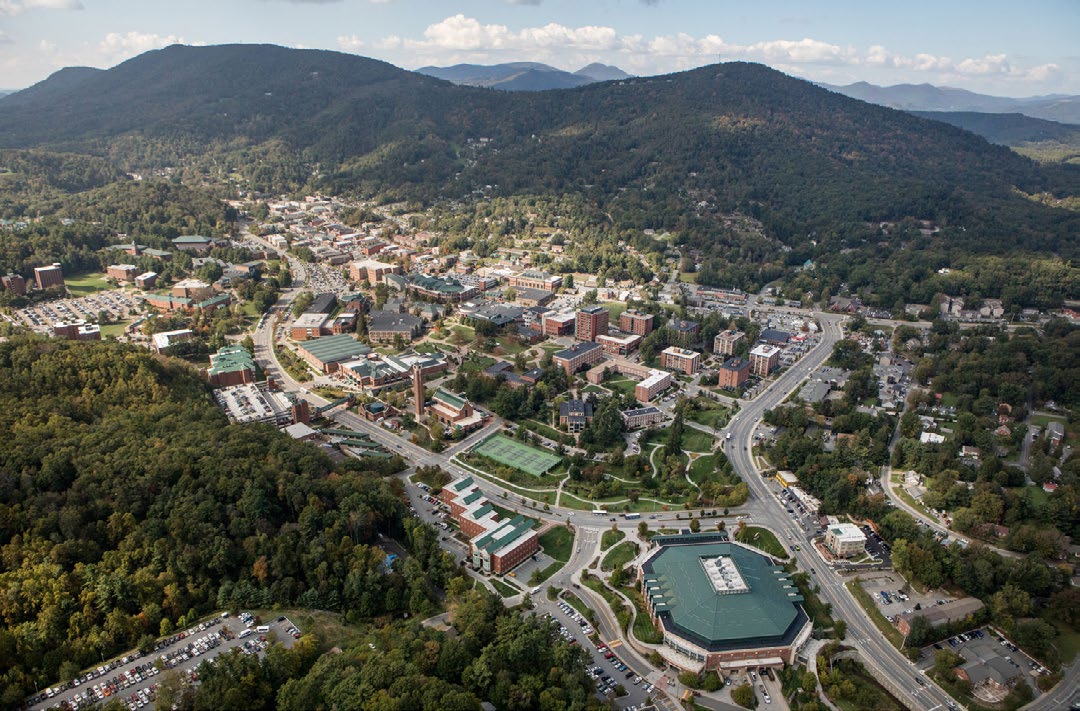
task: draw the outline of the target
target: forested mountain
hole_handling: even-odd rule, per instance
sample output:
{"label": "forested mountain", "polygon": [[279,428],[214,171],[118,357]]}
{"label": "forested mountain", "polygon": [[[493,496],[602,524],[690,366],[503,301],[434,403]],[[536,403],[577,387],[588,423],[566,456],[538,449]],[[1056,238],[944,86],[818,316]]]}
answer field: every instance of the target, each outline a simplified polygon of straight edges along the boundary
{"label": "forested mountain", "polygon": [[[635,78],[546,92],[500,92],[455,85],[364,58],[332,52],[236,45],[212,47],[175,46],[142,55],[113,68],[53,87],[54,78],[0,102],[0,147],[34,147],[98,154],[127,170],[196,164],[204,174],[242,175],[249,187],[271,191],[308,189],[430,201],[498,195],[579,195],[602,219],[604,233],[612,239],[635,238],[646,228],[668,230],[700,253],[702,282],[754,287],[812,259],[818,264],[818,291],[835,282],[903,296],[921,277],[915,272],[877,284],[873,270],[851,274],[850,264],[878,261],[915,247],[931,271],[975,255],[1009,255],[1010,264],[1023,268],[1029,259],[1075,259],[1080,216],[1024,197],[1037,194],[1063,197],[1080,193],[1080,170],[1072,166],[1042,166],[953,126],[851,99],[757,64],[727,63],[660,77]],[[932,239],[883,241],[878,223],[909,220],[933,220],[942,230]],[[760,223],[770,245],[766,252],[725,231],[725,215],[744,214]],[[1050,289],[1038,297],[1017,292],[1015,302],[1058,303],[1073,288],[1056,276]],[[1006,285],[992,280],[988,297]]]}
{"label": "forested mountain", "polygon": [[1080,125],[1074,125],[1034,118],[1018,113],[982,113],[978,112],[914,111],[913,113],[924,118],[941,121],[975,133],[994,143],[1011,146],[1044,141],[1056,141],[1064,143],[1080,142]]}
{"label": "forested mountain", "polygon": [[461,85],[492,88],[508,91],[539,91],[543,90],[572,88],[601,80],[580,72],[570,73],[545,64],[532,62],[516,62],[493,65],[460,64],[447,67],[428,66],[417,69],[418,73],[446,80]]}
{"label": "forested mountain", "polygon": [[1030,117],[1080,125],[1080,96],[1068,96],[1054,95],[1017,98],[991,96],[960,89],[923,84],[902,84],[884,87],[862,82],[841,86],[825,84],[821,86],[848,96],[872,103],[910,111],[935,111],[1001,113],[1021,113]]}
{"label": "forested mountain", "polygon": [[600,63],[592,63],[574,72],[577,75],[588,77],[596,81],[602,81],[617,80],[631,78],[632,76],[618,67],[611,65],[607,65]]}

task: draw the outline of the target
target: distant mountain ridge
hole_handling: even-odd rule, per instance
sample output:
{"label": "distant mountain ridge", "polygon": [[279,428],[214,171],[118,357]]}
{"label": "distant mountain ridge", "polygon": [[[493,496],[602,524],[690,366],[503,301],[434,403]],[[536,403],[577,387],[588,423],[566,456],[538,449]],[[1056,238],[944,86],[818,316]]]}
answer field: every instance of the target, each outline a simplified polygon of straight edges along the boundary
{"label": "distant mountain ridge", "polygon": [[929,84],[901,84],[883,87],[863,82],[858,82],[842,86],[819,83],[823,88],[871,103],[908,111],[968,112],[993,113],[1018,113],[1035,118],[1071,124],[1080,124],[1080,96],[1050,95],[1015,98],[991,96],[956,88],[940,87]]}
{"label": "distant mountain ridge", "polygon": [[493,65],[461,64],[446,67],[428,66],[415,70],[419,73],[445,80],[460,85],[491,88],[507,91],[537,91],[573,88],[597,82],[627,78],[631,76],[617,67],[596,63],[590,64],[572,73],[542,63],[532,62],[512,62]]}

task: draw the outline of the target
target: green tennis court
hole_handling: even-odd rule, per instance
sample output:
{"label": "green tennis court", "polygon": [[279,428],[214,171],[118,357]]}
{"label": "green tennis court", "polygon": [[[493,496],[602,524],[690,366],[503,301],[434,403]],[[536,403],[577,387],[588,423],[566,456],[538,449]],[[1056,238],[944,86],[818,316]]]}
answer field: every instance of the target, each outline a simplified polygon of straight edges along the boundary
{"label": "green tennis court", "polygon": [[527,445],[502,435],[495,435],[475,447],[473,451],[477,453],[491,458],[500,463],[514,468],[536,477],[540,476],[557,465],[561,461],[560,457],[550,452]]}

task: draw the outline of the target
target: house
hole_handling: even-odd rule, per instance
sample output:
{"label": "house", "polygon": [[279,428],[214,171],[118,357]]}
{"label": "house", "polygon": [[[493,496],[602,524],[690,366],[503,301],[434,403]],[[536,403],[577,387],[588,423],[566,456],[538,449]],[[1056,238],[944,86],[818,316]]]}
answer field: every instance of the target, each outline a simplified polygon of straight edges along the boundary
{"label": "house", "polygon": [[581,432],[593,420],[593,407],[591,402],[576,399],[572,399],[560,404],[559,423],[561,427],[565,427],[568,433],[573,434]]}
{"label": "house", "polygon": [[1052,447],[1057,447],[1063,442],[1065,435],[1065,429],[1064,424],[1059,421],[1052,421],[1047,424],[1046,428],[1047,436]]}

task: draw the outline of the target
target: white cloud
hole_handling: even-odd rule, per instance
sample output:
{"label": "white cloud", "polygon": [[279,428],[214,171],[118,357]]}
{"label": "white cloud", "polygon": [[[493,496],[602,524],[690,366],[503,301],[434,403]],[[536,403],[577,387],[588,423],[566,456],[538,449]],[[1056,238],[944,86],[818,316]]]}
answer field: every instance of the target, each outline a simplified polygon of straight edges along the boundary
{"label": "white cloud", "polygon": [[0,29],[0,45],[13,44],[14,40],[7,34]]}
{"label": "white cloud", "polygon": [[38,47],[41,52],[50,53],[55,51],[57,46],[56,43],[48,40],[42,39],[39,43]]}
{"label": "white cloud", "polygon": [[130,31],[126,33],[109,32],[99,45],[99,51],[108,58],[130,57],[153,49],[157,49],[174,44],[185,44],[184,37],[172,35],[163,36],[155,33],[143,33],[135,31]]}
{"label": "white cloud", "polygon": [[354,34],[352,35],[342,35],[337,38],[337,44],[340,49],[347,52],[356,52],[362,49],[366,46],[365,42]]}
{"label": "white cloud", "polygon": [[0,0],[0,15],[17,15],[27,10],[40,9],[81,10],[85,8],[80,0]]}

